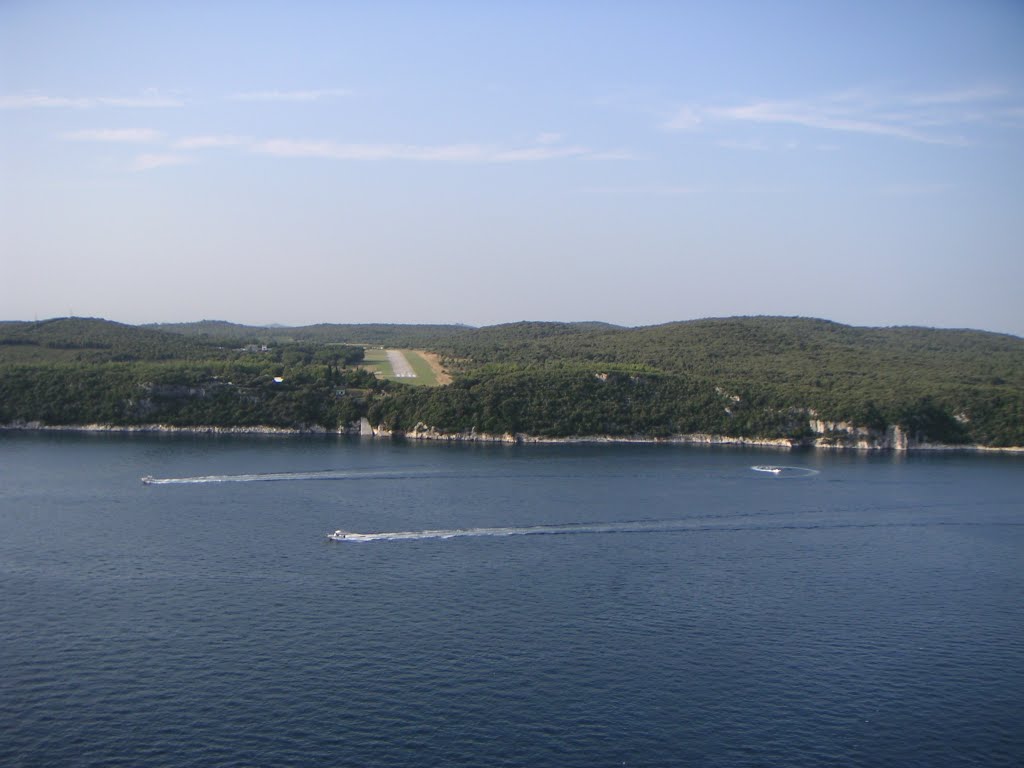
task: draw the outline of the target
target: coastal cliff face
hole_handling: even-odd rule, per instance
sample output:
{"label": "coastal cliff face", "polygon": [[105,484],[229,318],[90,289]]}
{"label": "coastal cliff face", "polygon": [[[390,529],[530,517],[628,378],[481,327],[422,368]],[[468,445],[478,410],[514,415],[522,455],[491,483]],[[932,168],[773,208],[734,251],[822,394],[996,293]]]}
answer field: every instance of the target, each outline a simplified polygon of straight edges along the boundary
{"label": "coastal cliff face", "polygon": [[446,442],[468,442],[518,444],[628,443],[647,444],[678,444],[769,447],[787,450],[806,448],[833,450],[892,451],[962,451],[1024,454],[1024,447],[995,447],[976,444],[944,444],[914,439],[898,426],[890,426],[881,432],[851,425],[844,431],[843,422],[834,423],[822,436],[800,439],[743,437],[699,433],[654,437],[639,435],[581,435],[561,437],[550,437],[516,433],[489,433],[471,429],[459,432],[444,432],[422,423],[407,431],[389,429],[383,425],[373,426],[364,418],[335,429],[330,429],[317,425],[306,425],[294,427],[256,426],[179,426],[155,423],[151,424],[123,425],[106,424],[52,425],[34,421],[17,421],[0,425],[0,430],[73,432],[138,433],[305,435],[315,434],[359,436],[369,438],[394,438]]}
{"label": "coastal cliff face", "polygon": [[889,425],[883,431],[842,421],[837,422],[811,418],[808,423],[809,429],[814,435],[809,442],[816,447],[829,448],[852,448],[864,450],[886,450],[905,451],[917,446],[920,441],[914,440],[899,425]]}
{"label": "coastal cliff face", "polygon": [[560,437],[549,437],[510,433],[492,434],[473,429],[457,432],[444,432],[422,422],[416,424],[414,428],[406,431],[389,429],[383,425],[373,426],[364,418],[359,429],[353,430],[366,437],[400,437],[405,439],[450,442],[473,442],[519,444],[568,443],[664,443],[771,447],[787,449],[806,448],[847,449],[870,451],[957,450],[1002,452],[1024,452],[1024,447],[997,448],[972,444],[954,445],[927,442],[914,438],[897,425],[890,425],[883,431],[858,426],[845,422],[831,422],[813,419],[808,423],[815,437],[799,439],[743,437],[697,433],[664,437],[605,435],[587,435]]}

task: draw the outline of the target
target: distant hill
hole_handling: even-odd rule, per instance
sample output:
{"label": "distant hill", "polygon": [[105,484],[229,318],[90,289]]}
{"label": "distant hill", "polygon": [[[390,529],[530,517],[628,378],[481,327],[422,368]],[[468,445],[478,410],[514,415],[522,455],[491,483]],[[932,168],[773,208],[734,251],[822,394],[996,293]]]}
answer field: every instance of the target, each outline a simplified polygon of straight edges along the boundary
{"label": "distant hill", "polygon": [[211,345],[154,330],[96,318],[66,317],[33,322],[0,322],[0,361],[119,361],[187,359],[210,356]]}
{"label": "distant hill", "polygon": [[[690,321],[638,328],[590,327],[541,323],[520,323],[483,328],[439,341],[436,346],[462,380],[484,382],[517,376],[515,387],[533,392],[546,390],[545,378],[558,378],[575,369],[577,377],[605,373],[633,373],[698,384],[737,399],[747,409],[773,413],[774,426],[756,420],[743,427],[780,433],[786,412],[797,429],[801,413],[817,413],[822,419],[883,428],[886,423],[927,424],[936,439],[1024,445],[1024,338],[988,332],[907,327],[859,328],[818,319],[793,317],[736,317]],[[732,415],[717,428],[731,429],[744,422],[737,408],[724,405]],[[420,393],[420,398],[442,397],[435,393]]]}
{"label": "distant hill", "polygon": [[820,319],[772,317],[739,317],[690,321],[638,328],[578,328],[567,324],[549,331],[550,324],[517,324],[487,327],[438,344],[446,354],[463,360],[466,370],[489,363],[533,365],[570,361],[595,365],[607,364],[643,367],[661,372],[716,377],[738,385],[756,375],[772,386],[789,383],[801,387],[841,388],[844,381],[883,382],[903,386],[915,380],[926,386],[990,384],[1024,388],[1024,338],[980,331],[906,327],[878,328],[852,327]]}
{"label": "distant hill", "polygon": [[241,339],[263,343],[286,343],[300,341],[406,347],[418,346],[463,333],[472,330],[471,326],[456,325],[374,324],[322,324],[292,327],[275,325],[265,326],[249,326],[214,320],[204,320],[199,322],[154,324],[143,327],[187,336],[227,340]]}
{"label": "distant hill", "polygon": [[[217,321],[137,327],[87,317],[0,323],[0,387],[7,400],[0,408],[7,420],[45,418],[85,419],[87,413],[122,414],[112,419],[142,418],[133,405],[150,384],[219,393],[216,409],[208,398],[196,400],[189,411],[159,411],[175,424],[206,415],[221,425],[258,423],[267,402],[282,403],[271,423],[286,426],[297,412],[335,424],[357,413],[398,432],[429,426],[447,432],[478,431],[549,436],[612,435],[658,437],[695,432],[728,436],[871,443],[895,427],[921,441],[1024,447],[1024,338],[979,331],[908,327],[866,328],[802,317],[731,317],[627,328],[601,323],[518,322],[479,328],[458,325],[322,324],[294,328],[256,327]],[[456,380],[445,388],[415,388],[378,382],[356,367],[364,346],[410,347],[437,352]],[[87,397],[106,402],[103,410],[73,400]],[[44,397],[40,389],[60,380],[63,384]],[[72,372],[88,370],[88,389]],[[282,388],[273,383],[276,376],[290,383]],[[119,376],[121,390],[107,385]]]}
{"label": "distant hill", "polygon": [[161,323],[147,324],[140,326],[142,328],[189,336],[206,336],[218,338],[244,338],[252,336],[254,331],[259,329],[253,327],[226,321],[214,320],[202,320],[197,322],[179,323]]}

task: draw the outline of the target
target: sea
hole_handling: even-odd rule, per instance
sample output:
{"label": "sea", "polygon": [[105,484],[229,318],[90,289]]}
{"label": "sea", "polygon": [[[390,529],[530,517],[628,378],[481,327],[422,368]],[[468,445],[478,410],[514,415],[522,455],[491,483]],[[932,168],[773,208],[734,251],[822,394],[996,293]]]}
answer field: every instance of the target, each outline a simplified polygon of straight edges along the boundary
{"label": "sea", "polygon": [[[334,437],[0,433],[0,766],[790,766],[1019,766],[1024,764],[1024,456],[947,453],[900,454],[614,444],[534,445],[435,444]],[[326,535],[340,528],[352,535],[334,542]]]}

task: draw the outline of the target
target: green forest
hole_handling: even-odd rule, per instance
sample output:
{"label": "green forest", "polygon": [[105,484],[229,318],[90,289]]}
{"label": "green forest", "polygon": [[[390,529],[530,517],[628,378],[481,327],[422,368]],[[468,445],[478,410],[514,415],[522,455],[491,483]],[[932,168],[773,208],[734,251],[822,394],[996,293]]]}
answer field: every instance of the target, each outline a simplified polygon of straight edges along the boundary
{"label": "green forest", "polygon": [[[738,437],[805,439],[817,436],[811,422],[841,422],[880,433],[893,424],[920,441],[1008,446],[1024,446],[1024,339],[981,331],[916,328],[858,328],[810,318],[736,317],[628,329],[599,322],[569,323],[525,322],[479,328],[449,325],[319,325],[295,328],[245,326],[215,321],[141,327],[83,318],[0,323],[0,424],[83,425],[263,426],[342,430],[366,415],[371,424],[401,433],[422,425],[444,432],[470,431],[550,437],[583,436],[663,437],[699,433]],[[445,387],[417,387],[381,380],[359,367],[366,345],[412,348],[438,352],[455,381]]]}

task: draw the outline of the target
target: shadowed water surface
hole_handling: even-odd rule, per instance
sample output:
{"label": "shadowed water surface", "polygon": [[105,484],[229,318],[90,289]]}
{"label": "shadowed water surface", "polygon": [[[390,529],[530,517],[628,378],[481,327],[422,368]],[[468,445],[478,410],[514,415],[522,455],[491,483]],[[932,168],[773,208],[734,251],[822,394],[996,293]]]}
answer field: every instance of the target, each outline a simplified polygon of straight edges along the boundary
{"label": "shadowed water surface", "polygon": [[[1020,765],[1024,757],[1024,460],[1018,457],[948,455],[898,457],[659,446],[447,446],[304,439],[0,434],[0,764],[13,766],[410,765],[482,766]],[[359,535],[330,543],[324,534],[341,528]],[[772,474],[751,470],[764,464],[804,470]]]}

